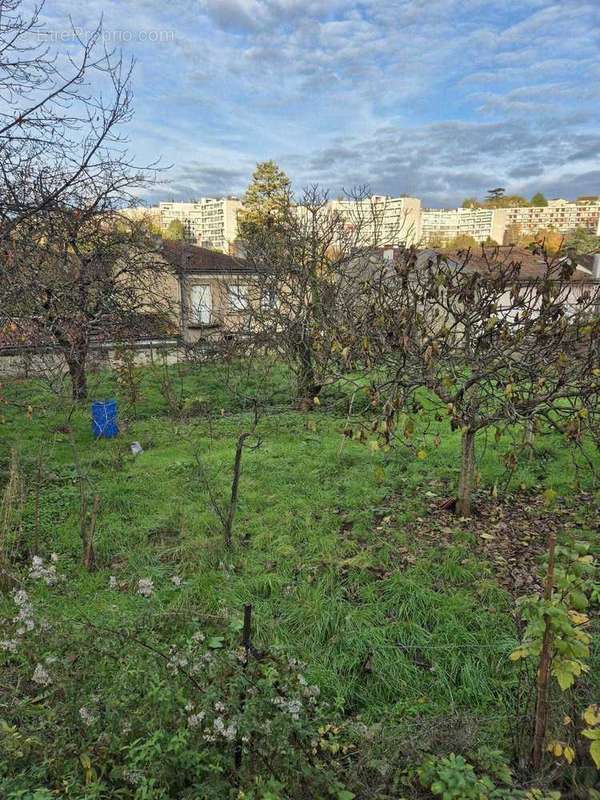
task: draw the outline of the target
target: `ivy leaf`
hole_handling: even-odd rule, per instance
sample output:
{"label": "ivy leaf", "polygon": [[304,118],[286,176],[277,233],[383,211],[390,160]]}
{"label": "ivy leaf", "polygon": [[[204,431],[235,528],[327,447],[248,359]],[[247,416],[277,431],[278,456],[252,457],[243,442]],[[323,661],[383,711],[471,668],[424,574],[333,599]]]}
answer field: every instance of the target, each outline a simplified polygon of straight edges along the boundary
{"label": "ivy leaf", "polygon": [[219,649],[223,647],[224,637],[220,636],[211,636],[207,642],[207,646],[212,649]]}
{"label": "ivy leaf", "polygon": [[589,617],[585,614],[579,613],[581,612],[571,610],[568,613],[569,618],[574,625],[583,625],[589,621]]}
{"label": "ivy leaf", "polygon": [[590,754],[595,764],[597,769],[600,769],[600,728],[596,729],[586,729],[582,731],[582,735],[592,740],[592,744],[590,746]]}

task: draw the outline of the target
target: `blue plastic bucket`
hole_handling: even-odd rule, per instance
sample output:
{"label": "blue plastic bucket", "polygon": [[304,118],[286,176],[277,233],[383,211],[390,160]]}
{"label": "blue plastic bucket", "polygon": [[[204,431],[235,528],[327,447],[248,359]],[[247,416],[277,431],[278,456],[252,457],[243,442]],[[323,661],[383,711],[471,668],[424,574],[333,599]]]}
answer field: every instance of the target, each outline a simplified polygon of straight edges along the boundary
{"label": "blue plastic bucket", "polygon": [[91,408],[92,414],[92,431],[94,438],[113,438],[118,435],[117,412],[117,401],[113,399],[104,401],[94,401]]}

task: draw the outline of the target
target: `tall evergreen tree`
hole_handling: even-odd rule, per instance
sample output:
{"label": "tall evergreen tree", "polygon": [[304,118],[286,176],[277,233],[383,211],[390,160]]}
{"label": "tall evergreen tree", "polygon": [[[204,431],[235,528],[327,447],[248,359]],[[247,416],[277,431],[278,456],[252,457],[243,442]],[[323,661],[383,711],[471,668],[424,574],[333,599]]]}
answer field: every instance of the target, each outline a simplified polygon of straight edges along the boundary
{"label": "tall evergreen tree", "polygon": [[254,223],[264,223],[276,218],[289,206],[291,185],[289,177],[273,160],[258,163],[254,171],[249,185],[243,198],[244,210],[241,215],[241,224]]}

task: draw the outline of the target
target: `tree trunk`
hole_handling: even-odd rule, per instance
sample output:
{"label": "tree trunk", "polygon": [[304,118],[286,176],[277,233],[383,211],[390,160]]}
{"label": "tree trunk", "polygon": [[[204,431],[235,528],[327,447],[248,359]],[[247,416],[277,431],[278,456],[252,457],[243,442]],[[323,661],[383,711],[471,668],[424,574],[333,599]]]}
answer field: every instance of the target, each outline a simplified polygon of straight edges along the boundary
{"label": "tree trunk", "polygon": [[233,524],[237,507],[242,458],[245,439],[252,435],[248,432],[244,432],[239,436],[236,449],[233,472],[230,500],[227,516],[225,521],[224,530],[225,545],[229,548],[232,544],[233,530]]}
{"label": "tree trunk", "polygon": [[[545,625],[541,651],[538,663],[535,720],[532,753],[532,768],[538,772],[542,764],[543,750],[546,732],[548,715],[548,687],[552,657],[552,633],[550,617],[545,613],[544,618]],[[555,558],[555,549],[556,541],[555,532],[550,532],[548,543],[548,567],[544,587],[544,602],[551,601],[554,582]]]}
{"label": "tree trunk", "polygon": [[299,369],[297,379],[297,405],[300,410],[311,410],[314,406],[314,398],[317,397],[322,387],[316,381],[311,344],[307,332],[305,331],[298,345],[298,351]]}
{"label": "tree trunk", "polygon": [[470,516],[471,512],[471,498],[474,485],[475,471],[475,431],[468,428],[463,431],[461,444],[462,448],[461,463],[458,491],[456,506],[456,513],[465,517]]}
{"label": "tree trunk", "polygon": [[72,354],[66,359],[72,384],[72,400],[79,401],[86,399],[88,395],[87,386],[86,361],[84,353]]}

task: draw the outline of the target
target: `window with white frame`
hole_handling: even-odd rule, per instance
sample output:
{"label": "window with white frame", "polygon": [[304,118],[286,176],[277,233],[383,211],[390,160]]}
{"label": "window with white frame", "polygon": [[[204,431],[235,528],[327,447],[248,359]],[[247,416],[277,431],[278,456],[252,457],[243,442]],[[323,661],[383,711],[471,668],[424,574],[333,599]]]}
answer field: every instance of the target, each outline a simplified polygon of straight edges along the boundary
{"label": "window with white frame", "polygon": [[245,311],[248,307],[248,288],[247,284],[241,284],[237,283],[228,285],[228,296],[229,306],[232,311]]}
{"label": "window with white frame", "polygon": [[274,287],[266,286],[262,288],[261,297],[261,308],[264,310],[269,310],[274,308],[276,304],[276,292]]}
{"label": "window with white frame", "polygon": [[212,292],[209,284],[198,284],[191,287],[191,319],[194,324],[210,324],[212,316]]}

